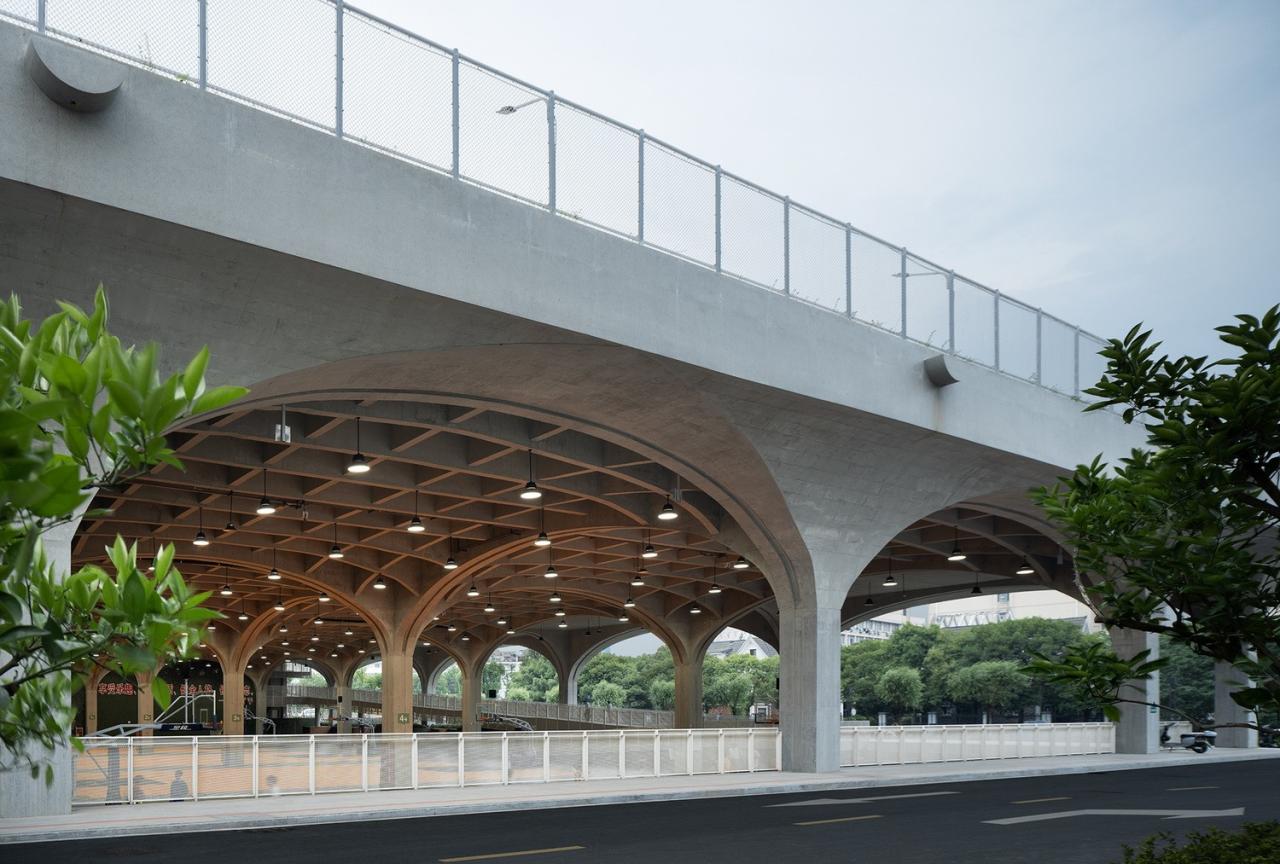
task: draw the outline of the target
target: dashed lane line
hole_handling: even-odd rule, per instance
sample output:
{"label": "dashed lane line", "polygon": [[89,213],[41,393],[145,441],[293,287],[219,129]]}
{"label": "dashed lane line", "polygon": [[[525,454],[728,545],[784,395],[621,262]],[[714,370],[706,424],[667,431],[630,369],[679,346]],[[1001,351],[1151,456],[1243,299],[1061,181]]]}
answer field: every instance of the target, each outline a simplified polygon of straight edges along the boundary
{"label": "dashed lane line", "polygon": [[583,850],[587,847],[579,845],[566,846],[496,853],[489,853],[454,857],[440,858],[441,864],[458,864],[458,862],[468,862],[517,857],[522,856],[529,856],[562,852]]}
{"label": "dashed lane line", "polygon": [[1017,800],[1009,803],[1016,805],[1021,805],[1060,801],[1070,800],[1070,796],[1060,796],[1056,797],[1051,797],[1032,799]]}
{"label": "dashed lane line", "polygon": [[1203,785],[1199,786],[1171,787],[1164,791],[1182,791],[1205,790],[1209,790],[1218,789],[1218,786],[1208,785]]}
{"label": "dashed lane line", "polygon": [[822,825],[837,823],[863,821],[883,818],[878,814],[873,814],[869,815],[865,815],[817,820],[804,821],[793,823],[794,825],[804,827]]}

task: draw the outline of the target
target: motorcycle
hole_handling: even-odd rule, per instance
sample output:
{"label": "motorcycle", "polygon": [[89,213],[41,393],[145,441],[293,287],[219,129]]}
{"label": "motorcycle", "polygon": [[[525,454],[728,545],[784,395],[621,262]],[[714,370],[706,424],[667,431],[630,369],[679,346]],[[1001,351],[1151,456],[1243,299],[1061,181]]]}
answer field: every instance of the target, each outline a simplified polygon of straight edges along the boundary
{"label": "motorcycle", "polygon": [[1160,746],[1171,749],[1180,747],[1202,754],[1206,752],[1210,747],[1215,745],[1217,733],[1211,730],[1203,731],[1194,731],[1181,733],[1179,742],[1175,744],[1171,740],[1170,731],[1174,723],[1168,723],[1161,728],[1160,739]]}

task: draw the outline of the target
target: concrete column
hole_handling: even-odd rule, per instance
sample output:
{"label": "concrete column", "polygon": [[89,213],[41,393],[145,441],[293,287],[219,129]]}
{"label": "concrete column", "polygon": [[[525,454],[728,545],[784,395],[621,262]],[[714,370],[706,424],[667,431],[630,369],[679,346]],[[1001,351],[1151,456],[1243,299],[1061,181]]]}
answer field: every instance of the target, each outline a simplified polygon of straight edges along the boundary
{"label": "concrete column", "polygon": [[[1214,717],[1215,723],[1256,723],[1256,715],[1236,703],[1230,696],[1232,692],[1250,686],[1251,682],[1238,670],[1232,664],[1219,661],[1214,665],[1214,680],[1215,698]],[[1243,748],[1254,748],[1258,746],[1258,735],[1256,730],[1244,728],[1217,729],[1216,745],[1220,747]]]}
{"label": "concrete column", "polygon": [[[335,688],[336,707],[338,716],[343,718],[355,716],[352,701],[352,687],[339,684]],[[338,733],[349,733],[351,729],[350,721],[344,719],[339,721]]]}
{"label": "concrete column", "polygon": [[[1159,710],[1148,705],[1120,703],[1118,707],[1121,716],[1116,729],[1116,752],[1138,754],[1159,752]],[[1120,658],[1128,659],[1145,650],[1150,650],[1149,661],[1159,657],[1158,635],[1135,630],[1112,629],[1110,633],[1113,648]],[[1154,673],[1148,680],[1132,680],[1121,686],[1119,695],[1123,698],[1152,703],[1159,702],[1160,687],[1158,673]]]}
{"label": "concrete column", "polygon": [[387,652],[382,655],[382,732],[412,732],[412,652]]}
{"label": "concrete column", "polygon": [[567,672],[558,678],[558,703],[566,705],[572,704],[576,704],[576,680],[572,686]]}
{"label": "concrete column", "polygon": [[482,667],[473,669],[460,667],[461,675],[461,695],[462,713],[461,718],[463,731],[480,731],[481,727],[478,718],[479,701],[481,697],[482,679]]}
{"label": "concrete column", "polygon": [[841,708],[839,700],[840,663],[840,607],[785,606],[780,611],[781,638],[780,655],[780,708],[782,739],[782,769],[788,771],[816,772],[833,771],[839,769],[839,736]]}
{"label": "concrete column", "polygon": [[222,735],[245,735],[244,715],[245,707],[243,690],[244,684],[244,669],[228,671],[224,666],[223,673],[223,688]]}
{"label": "concrete column", "polygon": [[686,661],[676,661],[674,665],[675,681],[674,728],[698,728],[702,726],[703,714],[702,663],[703,659],[701,655]]}

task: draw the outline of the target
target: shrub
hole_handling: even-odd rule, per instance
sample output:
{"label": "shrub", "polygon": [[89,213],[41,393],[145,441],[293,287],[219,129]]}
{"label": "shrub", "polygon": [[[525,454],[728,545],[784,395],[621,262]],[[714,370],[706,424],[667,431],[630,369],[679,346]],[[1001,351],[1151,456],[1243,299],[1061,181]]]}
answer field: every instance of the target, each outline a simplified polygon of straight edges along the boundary
{"label": "shrub", "polygon": [[1193,832],[1189,834],[1184,845],[1179,846],[1176,838],[1164,833],[1148,838],[1137,849],[1125,846],[1122,864],[1274,864],[1280,860],[1280,821],[1245,823],[1241,830],[1234,832],[1213,828],[1206,832]]}

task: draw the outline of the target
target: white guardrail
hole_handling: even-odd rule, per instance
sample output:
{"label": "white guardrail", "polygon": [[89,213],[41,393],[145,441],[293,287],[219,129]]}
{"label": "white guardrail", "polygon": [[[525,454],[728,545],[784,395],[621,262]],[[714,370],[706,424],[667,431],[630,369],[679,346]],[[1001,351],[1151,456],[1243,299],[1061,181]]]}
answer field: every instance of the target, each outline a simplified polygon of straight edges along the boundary
{"label": "white guardrail", "polygon": [[778,729],[724,729],[716,730],[634,730],[563,732],[505,732],[274,736],[84,737],[84,750],[73,752],[74,804],[191,800],[466,786],[767,771],[780,770],[780,737]]}
{"label": "white guardrail", "polygon": [[977,760],[1115,753],[1115,729],[1112,723],[1059,723],[1047,724],[932,725],[921,726],[841,727],[840,762],[842,767],[853,767]]}
{"label": "white guardrail", "polygon": [[0,18],[64,40],[546,210],[713,270],[1076,398],[1099,377],[1105,363],[1096,356],[1103,340],[1064,320],[721,168],[659,139],[338,0],[255,3],[244,0],[133,0],[129,3],[87,3],[82,0],[0,0]]}

